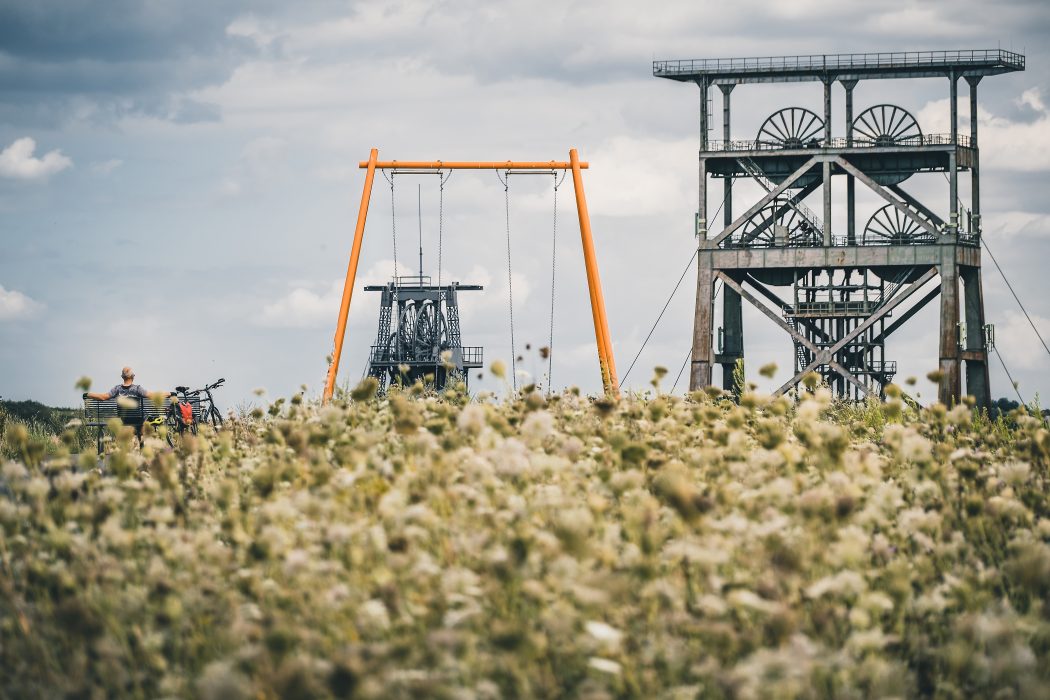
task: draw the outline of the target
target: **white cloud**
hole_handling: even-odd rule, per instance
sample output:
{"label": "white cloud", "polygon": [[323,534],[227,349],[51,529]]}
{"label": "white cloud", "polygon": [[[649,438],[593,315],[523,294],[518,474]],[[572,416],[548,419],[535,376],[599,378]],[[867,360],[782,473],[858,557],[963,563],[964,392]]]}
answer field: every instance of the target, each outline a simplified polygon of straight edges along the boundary
{"label": "white cloud", "polygon": [[695,174],[696,146],[693,140],[665,141],[617,136],[595,151],[589,159],[592,168],[584,175],[586,195],[591,212],[607,216],[651,216],[674,208],[684,202],[692,202],[696,196],[691,188],[692,178]]}
{"label": "white cloud", "polygon": [[0,284],[0,321],[11,320],[33,316],[44,308],[44,304],[36,301],[16,290],[7,290]]}
{"label": "white cloud", "polygon": [[1050,236],[1050,215],[1040,213],[1021,211],[1007,211],[1003,212],[991,212],[983,215],[983,229],[986,234],[991,234],[994,240],[1007,239],[1015,235],[1045,237]]}
{"label": "white cloud", "polygon": [[[1035,113],[1036,119],[1029,121],[1013,121],[1005,117],[997,116],[978,105],[978,140],[980,148],[982,168],[1025,172],[1044,171],[1050,170],[1050,111],[1043,102],[1039,89],[1034,87],[1025,91],[1015,101],[1018,106],[1022,106]],[[916,116],[919,123],[925,133],[950,133],[950,100],[944,99],[927,103]],[[969,105],[965,82],[961,82],[958,110],[959,132],[963,135],[969,135]]]}
{"label": "white cloud", "polygon": [[239,182],[231,178],[227,177],[222,179],[215,188],[215,193],[221,198],[233,198],[238,196],[241,192],[242,188]]}
{"label": "white cloud", "polygon": [[339,281],[335,281],[319,292],[307,287],[296,287],[279,299],[263,307],[259,323],[264,326],[294,328],[318,327],[334,323],[339,308],[343,284]]}
{"label": "white cloud", "polygon": [[91,172],[98,175],[108,175],[118,168],[123,164],[123,160],[114,158],[104,161],[95,162],[91,164]]}
{"label": "white cloud", "polygon": [[45,154],[40,159],[34,156],[36,141],[28,136],[16,140],[0,153],[0,176],[24,180],[45,180],[52,175],[73,166],[73,161],[56,149]]}
{"label": "white cloud", "polygon": [[[1010,366],[1029,370],[1048,366],[1046,352],[1024,315],[1014,311],[1007,311],[1005,322],[995,324],[996,345]],[[1032,320],[1044,340],[1050,339],[1050,319],[1031,313]]]}

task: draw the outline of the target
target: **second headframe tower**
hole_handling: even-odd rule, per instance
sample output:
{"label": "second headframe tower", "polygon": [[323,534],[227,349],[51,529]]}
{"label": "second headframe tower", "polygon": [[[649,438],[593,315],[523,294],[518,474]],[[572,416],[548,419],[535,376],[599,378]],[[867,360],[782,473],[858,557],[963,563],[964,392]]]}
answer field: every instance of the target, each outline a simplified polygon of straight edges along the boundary
{"label": "second headframe tower", "polygon": [[[712,366],[721,364],[723,388],[732,389],[734,367],[744,356],[742,300],[754,305],[793,339],[795,372],[776,392],[789,391],[810,371],[818,372],[840,397],[880,396],[896,372],[896,363],[885,356],[885,340],[934,298],[940,298],[939,347],[939,400],[950,405],[962,396],[962,365],[965,361],[966,391],[983,407],[990,403],[987,355],[989,341],[981,288],[981,227],[976,88],[983,77],[1025,69],[1025,56],[1000,49],[654,61],[654,76],[696,84],[701,89],[698,214],[699,262],[690,379],[691,390],[712,384]],[[911,113],[895,104],[875,104],[854,113],[854,90],[861,80],[931,78],[949,81],[950,134],[926,134]],[[732,138],[730,93],[741,83],[818,82],[823,83],[823,115],[802,107],[786,106],[767,117],[751,141]],[[941,201],[924,203],[901,185],[920,172],[946,179],[947,192]],[[708,177],[722,179],[723,227],[713,233],[709,228]],[[833,201],[832,177],[845,177],[845,231],[832,231]],[[734,210],[733,185],[740,178],[757,182],[764,194],[741,210]],[[715,85],[722,91],[722,139],[711,139],[710,91]],[[958,93],[960,78],[969,85],[969,136],[958,133]],[[858,218],[855,195],[858,182],[880,198],[884,204]],[[841,126],[833,123],[832,88],[837,81],[845,91],[845,115]],[[959,200],[958,177],[967,170],[971,177],[969,208]],[[721,291],[722,326],[714,332],[715,302]],[[805,199],[820,192],[819,214],[805,204]]]}

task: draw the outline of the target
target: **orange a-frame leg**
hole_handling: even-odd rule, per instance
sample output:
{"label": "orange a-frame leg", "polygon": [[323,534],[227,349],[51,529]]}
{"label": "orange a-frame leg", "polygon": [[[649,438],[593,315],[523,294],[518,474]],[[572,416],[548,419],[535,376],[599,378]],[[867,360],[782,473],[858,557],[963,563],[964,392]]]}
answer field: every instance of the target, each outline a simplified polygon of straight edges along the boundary
{"label": "orange a-frame leg", "polygon": [[361,202],[342,296],[337,325],[333,355],[328,371],[323,396],[323,402],[328,402],[333,394],[343,345],[351,299],[356,277],[370,198],[376,166],[378,153],[374,147],[370,152]]}
{"label": "orange a-frame leg", "polygon": [[607,394],[619,395],[619,386],[606,315],[604,301],[590,226],[589,215],[583,187],[579,160],[576,149],[570,149],[570,158],[588,286],[604,390]]}

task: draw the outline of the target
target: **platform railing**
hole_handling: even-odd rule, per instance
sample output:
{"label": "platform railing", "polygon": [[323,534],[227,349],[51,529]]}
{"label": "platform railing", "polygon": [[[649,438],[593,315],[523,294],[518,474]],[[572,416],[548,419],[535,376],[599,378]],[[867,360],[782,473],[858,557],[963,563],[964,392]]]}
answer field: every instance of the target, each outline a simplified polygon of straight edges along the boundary
{"label": "platform railing", "polygon": [[869,138],[854,136],[851,145],[846,137],[834,137],[828,140],[814,139],[796,146],[786,146],[781,143],[757,140],[715,140],[707,142],[707,151],[727,152],[800,150],[830,148],[885,148],[954,145],[969,148],[972,142],[969,136],[962,134],[957,135],[954,143],[950,134],[927,134],[897,139],[892,143],[881,143]]}
{"label": "platform railing", "polygon": [[[917,234],[901,240],[883,239],[864,241],[862,232],[858,232],[855,240],[852,244],[845,235],[831,235],[830,247],[864,246],[868,247],[909,246],[930,245],[953,242],[963,245],[978,246],[980,242],[978,233],[961,232],[954,237]],[[826,247],[822,239],[806,238],[789,239],[785,245],[778,245],[768,240],[753,240],[744,241],[736,235],[723,240],[719,247],[723,249],[765,249],[788,248],[813,248]]]}
{"label": "platform railing", "polygon": [[1025,66],[1025,55],[1001,49],[963,50],[805,55],[766,57],[661,60],[653,61],[653,74],[659,76],[680,74],[784,71],[821,69],[826,70],[926,67],[973,64],[996,65],[1022,70]]}

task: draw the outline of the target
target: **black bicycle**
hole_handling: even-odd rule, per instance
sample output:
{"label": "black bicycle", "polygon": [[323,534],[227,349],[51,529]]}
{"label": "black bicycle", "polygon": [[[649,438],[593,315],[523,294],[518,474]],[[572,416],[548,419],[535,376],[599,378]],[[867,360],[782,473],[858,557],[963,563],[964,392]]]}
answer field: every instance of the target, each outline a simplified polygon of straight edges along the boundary
{"label": "black bicycle", "polygon": [[214,399],[212,394],[212,390],[220,387],[225,383],[225,378],[221,378],[215,382],[200,389],[189,392],[189,395],[200,397],[200,422],[210,422],[215,429],[220,429],[223,425],[223,419],[219,410],[215,404]]}
{"label": "black bicycle", "polygon": [[197,435],[197,421],[193,413],[192,407],[186,387],[176,387],[176,391],[170,393],[167,407],[163,414],[145,421],[156,429],[164,425],[166,440],[170,446],[177,449],[181,447],[186,434]]}

